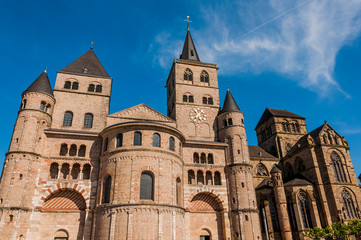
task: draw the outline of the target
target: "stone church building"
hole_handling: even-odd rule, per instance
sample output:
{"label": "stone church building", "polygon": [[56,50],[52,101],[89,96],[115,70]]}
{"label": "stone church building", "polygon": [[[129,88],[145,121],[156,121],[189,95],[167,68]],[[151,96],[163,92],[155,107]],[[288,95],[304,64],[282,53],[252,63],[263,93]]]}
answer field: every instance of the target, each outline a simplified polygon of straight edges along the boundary
{"label": "stone church building", "polygon": [[58,72],[54,88],[50,84],[46,70],[21,94],[21,104],[6,157],[0,183],[0,239],[59,240],[146,240],[162,239],[167,240],[303,240],[302,231],[316,226],[324,227],[338,221],[360,218],[361,193],[349,153],[350,148],[345,138],[341,136],[326,122],[314,130],[309,132],[306,127],[305,118],[289,111],[266,108],[255,128],[259,146],[248,146],[243,113],[228,89],[224,102],[219,97],[217,64],[201,62],[188,29],[181,56],[173,61],[167,81],[167,116],[143,104],[109,114],[112,81],[92,49]]}

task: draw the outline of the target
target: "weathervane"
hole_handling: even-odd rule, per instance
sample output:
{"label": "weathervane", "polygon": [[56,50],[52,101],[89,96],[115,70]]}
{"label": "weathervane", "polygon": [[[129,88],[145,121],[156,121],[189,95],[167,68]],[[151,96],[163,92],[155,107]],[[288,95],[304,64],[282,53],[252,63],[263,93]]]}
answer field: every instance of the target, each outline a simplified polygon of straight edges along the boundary
{"label": "weathervane", "polygon": [[187,29],[189,32],[189,23],[193,21],[191,21],[189,20],[189,16],[188,15],[186,20],[183,20],[187,22]]}
{"label": "weathervane", "polygon": [[94,40],[93,42],[92,40],[91,45],[91,49],[93,49]]}

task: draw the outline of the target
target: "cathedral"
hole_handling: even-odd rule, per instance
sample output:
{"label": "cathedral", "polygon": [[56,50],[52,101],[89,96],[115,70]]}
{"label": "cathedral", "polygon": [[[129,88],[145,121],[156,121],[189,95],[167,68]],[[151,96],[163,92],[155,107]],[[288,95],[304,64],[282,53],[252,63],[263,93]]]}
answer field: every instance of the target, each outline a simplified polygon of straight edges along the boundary
{"label": "cathedral", "polygon": [[246,115],[239,107],[228,88],[224,101],[219,98],[217,64],[201,62],[188,28],[181,56],[173,60],[166,83],[167,93],[167,116],[142,103],[114,113],[108,113],[112,89],[112,80],[95,54],[92,48],[57,73],[54,89],[50,84],[46,70],[22,93],[20,107],[2,172],[0,186],[0,239],[5,240],[157,240],[304,240],[302,232],[313,227],[325,227],[335,222],[361,218],[361,193],[350,156],[348,143],[327,121],[312,131],[307,130],[305,118],[286,110],[266,108],[255,126],[259,146],[248,145],[244,119]]}

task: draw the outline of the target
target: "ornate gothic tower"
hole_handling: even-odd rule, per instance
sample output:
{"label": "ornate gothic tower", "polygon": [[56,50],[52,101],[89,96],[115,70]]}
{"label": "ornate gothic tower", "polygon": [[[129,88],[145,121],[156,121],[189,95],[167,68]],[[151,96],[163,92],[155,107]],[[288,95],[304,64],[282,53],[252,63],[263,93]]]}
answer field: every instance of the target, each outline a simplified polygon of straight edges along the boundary
{"label": "ornate gothic tower", "polygon": [[228,185],[229,208],[231,219],[231,229],[232,239],[257,240],[261,238],[261,234],[259,217],[257,209],[256,196],[253,182],[252,167],[250,160],[246,132],[244,124],[244,115],[240,110],[229,90],[228,89],[222,110],[219,112],[218,117],[219,137],[221,141],[225,142],[229,145],[226,150],[226,165],[225,169]]}
{"label": "ornate gothic tower", "polygon": [[167,82],[167,115],[177,121],[177,127],[185,134],[186,138],[197,140],[201,140],[214,141],[217,137],[217,125],[215,120],[219,109],[219,97],[217,71],[217,65],[208,63],[201,62],[199,58],[189,30],[188,29],[182,53],[179,59],[175,59],[172,66]]}
{"label": "ornate gothic tower", "polygon": [[29,224],[29,220],[34,209],[33,198],[39,176],[39,170],[44,162],[42,156],[44,152],[44,145],[45,139],[44,128],[48,128],[52,121],[52,114],[55,101],[46,70],[22,93],[22,102],[15,125],[8,153],[7,152],[0,185],[0,219],[3,219],[0,223],[0,235],[2,239],[17,239],[22,236],[25,237]]}

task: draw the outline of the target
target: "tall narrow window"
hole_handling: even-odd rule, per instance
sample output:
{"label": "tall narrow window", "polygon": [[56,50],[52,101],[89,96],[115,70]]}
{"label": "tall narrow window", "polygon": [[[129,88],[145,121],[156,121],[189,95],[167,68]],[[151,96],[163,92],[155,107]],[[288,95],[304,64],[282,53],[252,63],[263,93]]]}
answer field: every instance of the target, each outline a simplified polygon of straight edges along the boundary
{"label": "tall narrow window", "polygon": [[86,146],[85,145],[81,145],[78,152],[78,156],[81,157],[85,157],[86,151]]}
{"label": "tall narrow window", "polygon": [[105,179],[103,187],[103,203],[109,203],[110,201],[111,185],[111,176],[109,176]]}
{"label": "tall narrow window", "polygon": [[71,82],[70,81],[66,81],[64,85],[64,89],[71,89]]}
{"label": "tall narrow window", "polygon": [[193,75],[192,71],[188,68],[187,68],[184,73],[184,80],[189,81],[193,81]]}
{"label": "tall narrow window", "polygon": [[96,92],[101,93],[102,91],[102,85],[97,85],[96,88]]}
{"label": "tall narrow window", "polygon": [[209,153],[208,156],[208,164],[214,164],[213,155],[214,154]]}
{"label": "tall narrow window", "polygon": [[154,133],[153,136],[153,147],[160,147],[161,142],[160,144],[160,142],[161,138],[160,140],[160,135],[158,133]]}
{"label": "tall narrow window", "polygon": [[144,172],[141,174],[140,183],[140,199],[146,199],[153,200],[154,193],[153,192],[153,186],[154,182],[153,175],[149,172]]}
{"label": "tall narrow window", "polygon": [[208,99],[208,103],[209,105],[213,105],[213,98],[209,97]]}
{"label": "tall narrow window", "polygon": [[188,96],[188,101],[191,103],[195,102],[194,101],[194,97],[191,95]]}
{"label": "tall narrow window", "polygon": [[117,145],[116,146],[118,147],[122,147],[123,139],[123,134],[121,133],[120,132],[117,136]]}
{"label": "tall narrow window", "polygon": [[313,228],[313,227],[310,210],[309,207],[309,201],[307,196],[305,192],[300,192],[298,195],[298,200],[301,216],[304,228]]}
{"label": "tall narrow window", "polygon": [[181,181],[179,177],[176,179],[176,201],[179,206],[181,203]]}
{"label": "tall narrow window", "polygon": [[193,156],[193,162],[195,163],[199,163],[199,154],[198,153],[194,153]]}
{"label": "tall narrow window", "polygon": [[195,184],[195,174],[193,170],[189,170],[188,173],[188,184]]}
{"label": "tall narrow window", "polygon": [[72,112],[68,111],[66,112],[65,112],[63,120],[63,126],[72,126],[73,114]]}
{"label": "tall narrow window", "polygon": [[228,123],[226,119],[224,121],[224,127],[227,127],[228,125]]}
{"label": "tall narrow window", "polygon": [[352,219],[357,218],[357,216],[353,200],[350,193],[345,189],[343,190],[342,191],[342,197],[345,211],[348,219]]}
{"label": "tall narrow window", "polygon": [[78,179],[80,171],[80,164],[77,163],[73,165],[72,168],[71,173],[72,179]]}
{"label": "tall narrow window", "polygon": [[61,168],[62,177],[60,178],[65,179],[66,179],[69,174],[69,165],[68,163],[64,163]]}
{"label": "tall narrow window", "polygon": [[58,155],[62,156],[66,156],[68,152],[68,148],[67,144],[62,144],[60,150],[60,154]]}
{"label": "tall narrow window", "polygon": [[233,125],[233,121],[232,118],[229,118],[228,120],[228,124],[229,126]]}
{"label": "tall narrow window", "polygon": [[92,128],[93,124],[93,114],[89,113],[86,113],[84,119],[84,128]]}
{"label": "tall narrow window", "polygon": [[299,134],[300,132],[300,126],[298,122],[296,122],[295,126],[296,124],[296,130]]}
{"label": "tall narrow window", "polygon": [[58,169],[59,167],[58,163],[52,163],[50,169],[50,175],[51,179],[57,179],[58,177]]}
{"label": "tall narrow window", "polygon": [[269,200],[269,205],[271,218],[273,230],[275,232],[279,232],[279,226],[277,214],[277,210],[275,204],[274,196],[271,196]]}
{"label": "tall narrow window", "polygon": [[72,87],[73,90],[78,90],[79,84],[78,82],[73,82]]}
{"label": "tall narrow window", "polygon": [[207,102],[207,97],[203,97],[202,99],[202,103],[205,104],[207,104],[208,100]]}
{"label": "tall narrow window", "polygon": [[206,71],[202,71],[200,79],[201,82],[204,83],[209,84],[209,76],[207,72]]}
{"label": "tall narrow window", "polygon": [[137,146],[141,146],[142,144],[142,136],[141,132],[135,132],[134,135],[134,144],[132,145]]}
{"label": "tall narrow window", "polygon": [[77,146],[74,144],[72,144],[69,151],[69,156],[76,156],[77,152]]}
{"label": "tall narrow window", "polygon": [[95,85],[93,84],[89,84],[88,88],[88,92],[94,92],[95,88]]}
{"label": "tall narrow window", "polygon": [[213,185],[212,173],[209,171],[207,171],[206,174],[206,185]]}
{"label": "tall narrow window", "polygon": [[197,184],[201,184],[204,185],[204,177],[203,172],[199,170],[198,172],[197,170]]}
{"label": "tall narrow window", "polygon": [[22,107],[22,109],[26,108],[27,99],[24,99]]}
{"label": "tall narrow window", "polygon": [[46,104],[43,100],[40,105],[40,110],[45,111],[46,107]]}
{"label": "tall narrow window", "polygon": [[334,171],[335,175],[335,177],[336,181],[341,182],[347,182],[346,176],[341,160],[340,156],[334,151],[331,154],[331,158]]}
{"label": "tall narrow window", "polygon": [[183,102],[188,102],[188,96],[187,95],[183,95]]}
{"label": "tall narrow window", "polygon": [[201,163],[207,163],[206,158],[206,154],[205,153],[201,153]]}
{"label": "tall narrow window", "polygon": [[90,179],[91,168],[90,164],[85,164],[83,167],[83,173],[82,171],[83,175],[83,179]]}
{"label": "tall narrow window", "polygon": [[169,140],[169,150],[174,151],[175,151],[175,139],[172,137],[170,137]]}
{"label": "tall narrow window", "polygon": [[214,174],[214,184],[217,185],[221,185],[221,175],[217,170]]}
{"label": "tall narrow window", "polygon": [[105,138],[104,143],[104,152],[108,151],[108,138]]}

